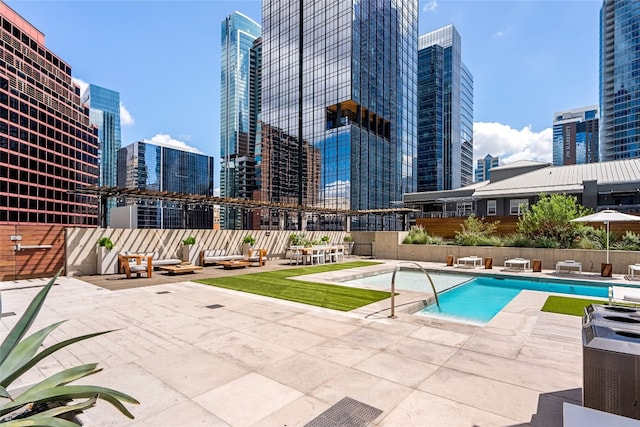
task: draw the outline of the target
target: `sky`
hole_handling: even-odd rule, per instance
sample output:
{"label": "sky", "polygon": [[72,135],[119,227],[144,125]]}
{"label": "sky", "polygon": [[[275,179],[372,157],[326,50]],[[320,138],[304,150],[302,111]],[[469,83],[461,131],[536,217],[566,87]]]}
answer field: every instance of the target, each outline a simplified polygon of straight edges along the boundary
{"label": "sky", "polygon": [[[20,15],[45,34],[47,47],[71,66],[73,78],[80,84],[92,83],[121,93],[122,146],[143,140],[188,147],[219,160],[220,120],[220,64],[221,24],[224,18],[236,10],[261,23],[261,0],[144,1],[114,0],[4,0]],[[419,0],[419,35],[452,23],[462,37],[462,59],[474,76],[474,161],[490,154],[501,158],[502,163],[524,160],[552,161],[552,125],[555,112],[598,104],[599,18],[601,0],[456,0]]]}

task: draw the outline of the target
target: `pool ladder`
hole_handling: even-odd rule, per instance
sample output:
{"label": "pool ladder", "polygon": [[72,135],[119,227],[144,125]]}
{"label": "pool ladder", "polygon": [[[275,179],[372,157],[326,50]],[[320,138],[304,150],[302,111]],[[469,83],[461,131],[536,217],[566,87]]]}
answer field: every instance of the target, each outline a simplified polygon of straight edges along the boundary
{"label": "pool ladder", "polygon": [[395,280],[396,274],[400,269],[400,264],[414,264],[425,274],[431,285],[436,302],[438,309],[440,309],[439,298],[432,279],[426,270],[416,262],[407,261],[403,261],[396,266],[392,275],[391,284],[391,313],[388,318],[396,318],[395,313]]}

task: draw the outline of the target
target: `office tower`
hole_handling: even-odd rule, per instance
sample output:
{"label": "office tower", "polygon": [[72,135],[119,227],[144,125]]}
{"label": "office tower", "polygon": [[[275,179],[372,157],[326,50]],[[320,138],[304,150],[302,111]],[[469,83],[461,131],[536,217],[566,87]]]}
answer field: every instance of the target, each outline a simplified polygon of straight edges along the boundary
{"label": "office tower", "polygon": [[[118,92],[90,84],[81,97],[81,101],[90,108],[90,123],[98,129],[98,149],[99,181],[97,185],[107,187],[117,187],[117,153],[121,146],[120,100],[120,96]],[[99,217],[107,219],[107,223],[102,226],[109,226],[109,210],[115,206],[116,200],[109,198],[106,203],[107,212],[103,215],[99,212]]]}
{"label": "office tower", "polygon": [[640,85],[638,75],[640,75],[640,63],[637,52],[640,48],[640,1],[604,0],[600,13],[600,155],[600,161],[606,161],[640,157]]}
{"label": "office tower", "polygon": [[418,191],[436,191],[454,189],[471,184],[473,179],[473,77],[462,61],[461,48],[461,37],[453,25],[448,25],[419,37],[418,48],[418,138],[417,183]]}
{"label": "office tower", "polygon": [[[274,202],[285,202],[330,209],[349,209],[358,210],[390,208],[402,201],[402,193],[416,191],[413,164],[416,154],[416,97],[417,25],[418,1],[412,0],[319,2],[308,0],[263,0],[261,144],[274,150],[283,149],[278,141],[286,141],[292,168],[275,173],[273,169],[261,165],[261,198]],[[340,226],[355,229],[392,229],[398,225],[388,218],[389,223],[383,224],[380,215],[362,216]],[[295,188],[279,186],[283,177],[289,183],[292,176],[298,177]],[[306,218],[299,217],[292,225],[304,230]],[[330,221],[336,227],[334,218],[318,218],[319,223]],[[261,153],[263,165],[266,161],[264,148]],[[291,158],[294,152],[298,159]]]}
{"label": "office tower", "polygon": [[554,166],[590,163],[599,162],[598,108],[597,105],[554,113],[553,132],[553,162]]}
{"label": "office tower", "polygon": [[477,160],[477,166],[475,172],[475,182],[479,182],[483,181],[490,180],[490,173],[491,169],[500,166],[499,157],[494,157],[488,154],[482,159]]}
{"label": "office tower", "polygon": [[70,66],[46,47],[44,34],[33,26],[4,3],[0,2],[0,134],[0,222],[86,226],[96,226],[98,220],[95,199],[72,192],[82,187],[98,183],[98,151],[97,138],[89,121],[89,109],[81,104],[79,87],[72,83]]}
{"label": "office tower", "polygon": [[[240,12],[235,12],[222,21],[221,42],[221,114],[220,137],[221,163],[220,192],[221,197],[247,199],[252,198],[255,187],[255,139],[250,140],[250,130],[256,126],[250,122],[257,120],[251,116],[252,102],[256,100],[251,95],[251,84],[252,66],[258,66],[259,62],[252,50],[254,43],[261,35],[261,26]],[[221,212],[222,227],[228,229],[240,229],[247,225],[240,210],[232,207],[224,207]]]}
{"label": "office tower", "polygon": [[[117,164],[117,186],[123,188],[208,196],[213,196],[214,182],[214,158],[197,152],[153,143],[146,141],[139,141],[119,149]],[[157,200],[144,200],[135,204],[137,223],[137,228],[203,228],[208,229],[213,228],[213,210],[207,206],[195,205],[183,206],[176,202],[164,202]],[[135,201],[119,200],[119,206],[131,206]]]}

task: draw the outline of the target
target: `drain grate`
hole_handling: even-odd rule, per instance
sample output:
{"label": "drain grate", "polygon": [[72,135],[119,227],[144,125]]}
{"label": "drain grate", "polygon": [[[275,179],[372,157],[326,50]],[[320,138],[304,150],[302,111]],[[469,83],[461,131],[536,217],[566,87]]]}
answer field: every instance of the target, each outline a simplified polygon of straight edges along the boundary
{"label": "drain grate", "polygon": [[14,312],[5,312],[0,314],[0,318],[4,317],[8,317],[16,315],[16,313]]}
{"label": "drain grate", "polygon": [[373,407],[348,397],[347,396],[305,425],[305,427],[364,427],[371,423],[376,417],[382,413],[382,410]]}
{"label": "drain grate", "polygon": [[211,305],[204,306],[207,308],[214,309],[225,307],[223,305],[219,304],[213,304]]}
{"label": "drain grate", "polygon": [[156,294],[167,294],[171,292],[169,291],[158,291],[160,292],[156,292]]}

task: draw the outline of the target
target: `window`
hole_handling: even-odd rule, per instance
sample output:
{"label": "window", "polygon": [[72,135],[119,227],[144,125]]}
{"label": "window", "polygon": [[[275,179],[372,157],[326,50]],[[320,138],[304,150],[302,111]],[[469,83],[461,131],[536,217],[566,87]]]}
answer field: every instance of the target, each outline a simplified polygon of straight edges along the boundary
{"label": "window", "polygon": [[510,200],[510,215],[521,215],[528,206],[529,202],[528,203],[528,199],[512,199],[514,200]]}
{"label": "window", "polygon": [[472,214],[473,213],[472,208],[472,203],[470,202],[457,202],[456,208],[457,212],[457,216],[462,217],[468,216]]}
{"label": "window", "polygon": [[487,215],[496,215],[497,210],[496,205],[496,200],[488,200],[487,203]]}

